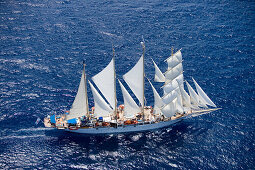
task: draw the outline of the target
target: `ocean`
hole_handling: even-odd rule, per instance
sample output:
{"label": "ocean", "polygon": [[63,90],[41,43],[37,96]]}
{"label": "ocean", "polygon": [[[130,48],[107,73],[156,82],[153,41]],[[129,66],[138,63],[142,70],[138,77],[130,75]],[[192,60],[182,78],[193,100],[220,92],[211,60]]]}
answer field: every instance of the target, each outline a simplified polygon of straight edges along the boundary
{"label": "ocean", "polygon": [[[255,68],[255,1],[249,0],[216,0],[212,1],[192,0],[150,0],[130,1],[104,0],[98,1],[84,0],[0,0],[0,143],[0,169],[7,169],[255,169]],[[205,115],[184,120],[174,126],[150,132],[100,136],[77,135],[45,128],[41,122],[35,126],[35,122],[38,117],[42,119],[50,113],[63,113],[70,108],[76,94],[82,70],[82,60],[86,61],[86,71],[88,79],[99,72],[112,60],[112,45],[115,49],[117,78],[123,80],[122,76],[135,65],[142,53],[142,48],[140,42],[144,39],[146,45],[145,60],[145,68],[146,76],[153,81],[154,73],[152,58],[164,72],[168,67],[164,60],[171,55],[171,47],[176,51],[182,48],[184,73],[184,78],[191,83],[192,77],[195,79],[216,105],[222,109]],[[145,81],[145,94],[147,105],[153,105],[153,94],[148,82]],[[117,85],[118,103],[124,103],[119,85]],[[90,87],[88,91],[90,107],[94,106]],[[162,83],[153,83],[162,96]]]}

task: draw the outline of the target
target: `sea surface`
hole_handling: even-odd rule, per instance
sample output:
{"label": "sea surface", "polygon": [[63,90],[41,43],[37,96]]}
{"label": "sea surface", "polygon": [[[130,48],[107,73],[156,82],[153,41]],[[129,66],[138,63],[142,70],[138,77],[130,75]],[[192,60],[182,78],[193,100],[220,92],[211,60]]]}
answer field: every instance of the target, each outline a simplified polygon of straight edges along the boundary
{"label": "sea surface", "polygon": [[[0,169],[134,169],[254,169],[255,165],[255,35],[255,1],[251,0],[144,0],[132,1],[102,0],[98,1],[88,0],[0,0]],[[145,62],[146,77],[153,80],[154,70],[151,58],[153,58],[163,72],[168,68],[164,60],[171,55],[171,47],[176,51],[182,48],[184,73],[185,80],[192,83],[192,76],[221,110],[205,115],[185,120],[171,127],[151,132],[101,136],[74,135],[70,133],[44,128],[42,122],[35,126],[35,122],[38,117],[42,119],[50,113],[63,113],[70,108],[76,94],[82,70],[82,61],[85,60],[88,79],[100,71],[112,60],[112,45],[115,49],[117,77],[123,82],[122,76],[135,65],[142,53],[142,48],[140,42],[144,39],[146,45]],[[153,105],[153,94],[147,80],[145,86],[147,105]],[[118,103],[124,103],[119,85],[117,85]],[[91,91],[88,89],[90,107],[94,105]],[[161,83],[152,82],[162,95]]]}

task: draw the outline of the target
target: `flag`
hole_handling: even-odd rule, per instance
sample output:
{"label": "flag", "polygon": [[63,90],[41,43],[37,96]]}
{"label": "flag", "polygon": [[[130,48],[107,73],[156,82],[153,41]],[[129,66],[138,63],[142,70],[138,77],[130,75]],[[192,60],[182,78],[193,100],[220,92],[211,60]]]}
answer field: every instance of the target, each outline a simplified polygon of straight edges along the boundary
{"label": "flag", "polygon": [[42,120],[38,117],[35,123],[37,126],[38,124],[38,123]]}

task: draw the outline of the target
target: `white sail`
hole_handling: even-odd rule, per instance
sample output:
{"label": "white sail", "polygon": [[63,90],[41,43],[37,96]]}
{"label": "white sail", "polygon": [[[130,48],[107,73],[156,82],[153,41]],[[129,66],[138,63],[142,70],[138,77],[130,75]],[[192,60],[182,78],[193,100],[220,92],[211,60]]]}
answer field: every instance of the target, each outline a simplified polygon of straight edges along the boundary
{"label": "white sail", "polygon": [[200,98],[201,98],[205,101],[202,102],[204,102],[208,105],[212,106],[213,107],[217,107],[211,100],[207,95],[198,84],[192,77],[194,83],[196,87],[196,89]]}
{"label": "white sail", "polygon": [[114,74],[115,76],[114,59],[111,60],[111,61],[103,70],[93,77],[92,78],[92,79],[99,89],[104,96],[107,100],[113,109],[114,107],[115,109],[115,91],[114,84],[115,80]]}
{"label": "white sail", "polygon": [[105,117],[110,116],[113,112],[113,111],[110,107],[105,101],[95,88],[89,80],[89,84],[90,84],[93,95],[95,108],[94,112],[94,116],[97,117]]}
{"label": "white sail", "polygon": [[184,111],[182,98],[180,90],[180,88],[178,88],[177,90],[177,94],[176,109],[178,110],[175,110],[179,113],[183,113]]}
{"label": "white sail", "polygon": [[172,81],[167,84],[163,86],[164,93],[167,94],[179,87],[179,85],[177,81],[175,80]]}
{"label": "white sail", "polygon": [[181,61],[179,61],[177,57],[175,55],[171,57],[167,60],[168,65],[168,69],[171,69],[178,65],[180,62],[183,62]]}
{"label": "white sail", "polygon": [[143,99],[144,93],[143,89],[144,83],[144,75],[143,71],[144,63],[143,59],[145,57],[142,55],[141,57],[134,67],[128,72],[124,75],[123,74],[123,78],[130,88],[135,95],[138,99],[141,104],[143,105],[144,103],[144,97]]}
{"label": "white sail", "polygon": [[178,95],[176,91],[173,91],[169,93],[162,97],[162,102],[163,100],[164,104],[168,104],[172,102],[175,98],[177,98]]}
{"label": "white sail", "polygon": [[191,104],[195,106],[196,108],[196,106],[200,106],[206,108],[207,108],[206,104],[201,101],[200,98],[194,90],[186,80],[186,83],[189,91],[191,102]]}
{"label": "white sail", "polygon": [[166,60],[168,64],[168,69],[165,74],[165,80],[166,84],[175,79],[178,81],[180,87],[183,87],[183,74],[182,57],[181,51],[180,50],[175,53],[175,54],[171,56],[167,59]]}
{"label": "white sail", "polygon": [[172,58],[176,58],[179,62],[182,62],[182,54],[180,50],[177,51],[177,52],[165,60],[166,61],[169,63],[170,62],[171,63]]}
{"label": "white sail", "polygon": [[179,86],[184,88],[184,79],[183,74],[180,74],[179,76],[174,79],[178,82]]}
{"label": "white sail", "polygon": [[120,81],[118,80],[121,87],[122,92],[124,100],[124,117],[127,118],[134,118],[136,114],[140,112],[141,111],[139,107],[135,102],[126,89]]}
{"label": "white sail", "polygon": [[153,90],[154,96],[154,114],[161,114],[161,112],[160,108],[163,107],[164,104],[160,96],[150,81],[148,80]]}
{"label": "white sail", "polygon": [[179,50],[174,54],[181,63],[182,60],[182,55],[181,50]]}
{"label": "white sail", "polygon": [[176,104],[177,98],[175,98],[172,102],[164,106],[161,110],[163,115],[167,117],[171,117],[174,116],[177,110],[176,108]]}
{"label": "white sail", "polygon": [[78,90],[76,96],[69,113],[66,118],[67,120],[84,116],[87,114],[88,107],[86,102],[87,98],[85,82],[85,70],[83,70],[83,71],[80,82]]}
{"label": "white sail", "polygon": [[165,77],[154,61],[152,58],[153,64],[154,62],[155,72],[155,76],[154,81],[157,82],[165,82]]}
{"label": "white sail", "polygon": [[192,107],[190,99],[190,97],[186,91],[185,92],[184,87],[180,87],[180,91],[183,99],[183,106],[187,108],[188,109],[190,109]]}
{"label": "white sail", "polygon": [[181,74],[182,74],[183,70],[182,62],[181,64],[180,62],[177,66],[169,70],[165,73],[165,76],[168,81],[171,81]]}

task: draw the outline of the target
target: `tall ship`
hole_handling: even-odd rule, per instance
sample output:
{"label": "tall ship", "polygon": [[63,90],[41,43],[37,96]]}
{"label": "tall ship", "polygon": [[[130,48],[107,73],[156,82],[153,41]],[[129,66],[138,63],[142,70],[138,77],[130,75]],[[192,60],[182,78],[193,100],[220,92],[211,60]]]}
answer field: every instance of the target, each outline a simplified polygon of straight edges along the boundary
{"label": "tall ship", "polygon": [[[185,80],[183,75],[182,54],[180,50],[173,54],[173,49],[171,56],[165,60],[168,66],[166,72],[162,73],[156,63],[152,60],[155,70],[154,82],[162,82],[163,96],[160,96],[150,80],[145,77],[144,63],[145,49],[145,43],[141,42],[143,49],[143,54],[133,68],[123,75],[123,80],[116,79],[114,48],[113,51],[113,57],[110,63],[99,73],[92,77],[92,80],[87,80],[85,69],[85,63],[83,63],[83,70],[78,90],[71,109],[64,114],[49,115],[43,119],[45,127],[54,128],[71,132],[89,134],[108,134],[132,132],[148,131],[161,128],[167,127],[176,123],[184,119],[208,113],[219,109],[212,101],[192,77],[196,90]],[[148,81],[154,94],[154,106],[145,106],[145,81]],[[117,82],[121,88],[124,104],[118,105],[117,101],[116,88]],[[87,89],[87,81],[91,89],[94,101],[94,106],[89,108]],[[126,88],[128,87],[140,103],[136,103]],[[122,83],[125,82],[126,87]],[[187,90],[185,90],[185,83]]]}

